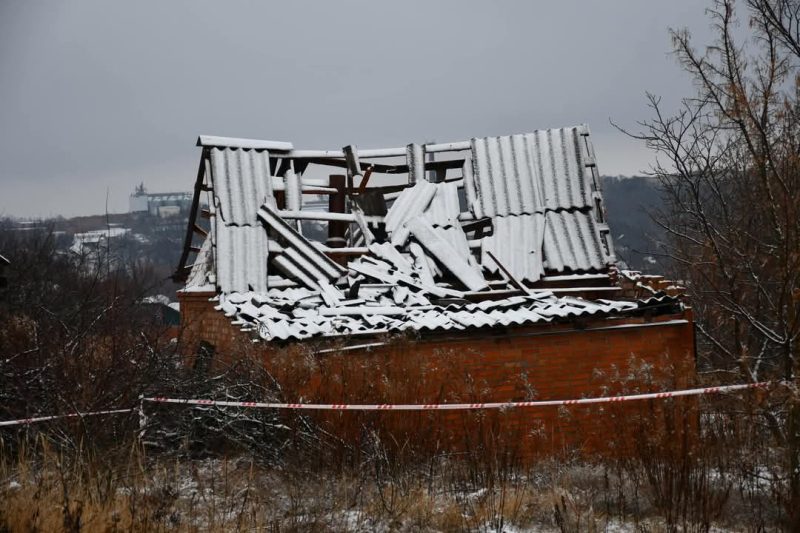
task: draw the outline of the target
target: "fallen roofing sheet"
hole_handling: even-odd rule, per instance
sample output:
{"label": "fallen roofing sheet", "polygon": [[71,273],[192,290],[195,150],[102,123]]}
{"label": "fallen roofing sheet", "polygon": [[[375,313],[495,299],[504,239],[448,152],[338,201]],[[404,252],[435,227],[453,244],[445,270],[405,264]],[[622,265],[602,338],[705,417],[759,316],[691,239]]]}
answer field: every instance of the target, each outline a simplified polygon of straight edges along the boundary
{"label": "fallen roofing sheet", "polygon": [[459,239],[462,245],[460,249],[464,251],[467,247],[466,237],[448,239],[446,234],[439,228],[434,228],[423,217],[417,217],[409,220],[406,224],[410,232],[427,251],[471,291],[483,290],[489,286],[480,272],[480,268],[471,262],[459,252]]}
{"label": "fallen roofing sheet", "polygon": [[[316,248],[305,238],[280,217],[279,212],[266,203],[259,208],[258,216],[264,223],[266,227],[274,231],[283,242],[282,250],[276,254],[275,261],[288,277],[295,279],[310,288],[320,288],[320,281],[334,281],[343,274],[344,270]],[[263,228],[259,228],[263,234],[267,234]]]}
{"label": "fallen roofing sheet", "polygon": [[427,210],[437,192],[437,184],[421,181],[410,187],[403,190],[397,198],[385,218],[386,231],[392,234],[392,243],[396,245],[404,245],[410,231],[403,225],[409,220],[420,215]]}
{"label": "fallen roofing sheet", "polygon": [[458,188],[457,183],[445,183],[437,184],[435,193],[424,213],[425,218],[435,227],[441,227],[445,228],[459,226],[458,219],[461,211],[458,193]]}

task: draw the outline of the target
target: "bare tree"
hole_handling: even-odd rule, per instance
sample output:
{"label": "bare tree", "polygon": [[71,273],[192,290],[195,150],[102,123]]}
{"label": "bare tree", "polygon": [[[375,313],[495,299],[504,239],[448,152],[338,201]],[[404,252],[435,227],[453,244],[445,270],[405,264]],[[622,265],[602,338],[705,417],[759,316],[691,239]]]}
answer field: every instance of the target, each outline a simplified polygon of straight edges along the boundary
{"label": "bare tree", "polygon": [[[665,207],[656,217],[669,236],[665,252],[671,259],[677,275],[685,282],[696,313],[704,369],[738,374],[751,381],[778,377],[793,382],[798,374],[800,322],[798,291],[800,284],[800,32],[800,3],[796,0],[746,0],[746,31],[740,25],[734,0],[715,0],[707,11],[715,31],[715,41],[701,50],[694,48],[688,30],[671,30],[675,56],[695,81],[696,95],[685,99],[676,114],[666,113],[658,97],[647,94],[653,117],[640,123],[641,131],[633,136],[643,140],[658,156],[652,172],[664,189]],[[789,449],[788,479],[792,509],[800,502],[800,414],[795,407],[786,412],[766,411],[770,428]]]}

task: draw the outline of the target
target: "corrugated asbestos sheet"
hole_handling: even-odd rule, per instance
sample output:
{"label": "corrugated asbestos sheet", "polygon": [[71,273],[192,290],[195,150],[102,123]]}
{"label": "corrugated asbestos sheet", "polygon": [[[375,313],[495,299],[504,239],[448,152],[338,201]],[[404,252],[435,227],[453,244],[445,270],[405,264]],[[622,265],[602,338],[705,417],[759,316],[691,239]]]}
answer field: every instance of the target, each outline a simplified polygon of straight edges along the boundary
{"label": "corrugated asbestos sheet", "polygon": [[271,194],[270,188],[271,184],[270,176],[269,153],[265,150],[224,148],[210,148],[211,181],[216,202],[217,214],[225,223],[239,225],[258,225],[257,214],[259,208]]}
{"label": "corrugated asbestos sheet", "polygon": [[267,277],[268,239],[267,234],[262,226],[237,226],[225,224],[217,224],[215,234],[216,238],[214,260],[216,267],[216,282],[222,292],[227,293],[234,292],[267,291]]}
{"label": "corrugated asbestos sheet", "polygon": [[460,228],[453,228],[449,235],[446,229],[433,227],[422,217],[416,217],[408,222],[407,225],[411,233],[428,252],[432,256],[470,290],[477,291],[485,289],[489,286],[480,271],[480,267],[468,260],[469,255],[467,240]]}
{"label": "corrugated asbestos sheet", "polygon": [[392,235],[392,243],[396,245],[403,245],[408,236],[408,230],[403,227],[406,222],[411,219],[422,214],[428,207],[437,191],[437,186],[431,183],[424,181],[419,181],[414,186],[403,190],[393,203],[384,220],[385,221],[386,231]]}
{"label": "corrugated asbestos sheet", "polygon": [[607,267],[609,256],[604,248],[600,235],[600,231],[591,211],[551,211],[547,212],[544,233],[544,252],[545,268],[550,271],[558,272],[571,271],[584,271],[601,270]]}
{"label": "corrugated asbestos sheet", "polygon": [[267,235],[257,217],[258,209],[271,195],[269,152],[263,149],[227,147],[212,147],[208,149],[209,165],[208,181],[213,191],[215,214],[212,225],[211,240],[214,246],[213,254],[217,285],[223,293],[267,290],[267,276],[268,240]]}
{"label": "corrugated asbestos sheet", "polygon": [[584,136],[587,132],[584,126],[560,129],[543,130],[528,134],[473,139],[471,175],[465,177],[465,185],[469,203],[477,217],[516,214],[530,214],[548,209],[553,210],[559,209],[592,206],[592,176],[586,166],[590,161]]}
{"label": "corrugated asbestos sheet", "polygon": [[518,214],[530,214],[544,210],[544,201],[536,168],[537,158],[529,138],[523,134],[513,136],[472,139],[472,173],[464,179],[471,184],[466,190],[469,203],[476,217]]}
{"label": "corrugated asbestos sheet", "polygon": [[435,227],[441,227],[446,228],[458,225],[458,217],[460,213],[460,209],[458,193],[458,186],[454,183],[441,183],[436,185],[436,191],[431,201],[424,214],[425,218]]}
{"label": "corrugated asbestos sheet", "polygon": [[482,238],[482,250],[481,262],[484,268],[494,273],[500,270],[495,261],[486,253],[490,251],[517,280],[534,282],[538,280],[544,275],[543,258],[543,246],[545,227],[545,216],[542,212],[537,214],[513,215],[493,218],[493,235]]}
{"label": "corrugated asbestos sheet", "polygon": [[[464,178],[467,199],[476,217],[488,216],[492,218],[495,234],[483,240],[485,250],[491,251],[517,277],[532,282],[538,280],[546,270],[555,273],[603,270],[614,259],[606,226],[596,221],[600,219],[594,199],[593,168],[595,164],[587,127],[579,126],[570,128],[543,130],[528,134],[472,139],[472,165],[466,165]],[[485,256],[482,263],[493,273],[497,268]],[[536,213],[545,213],[543,229],[540,217],[532,217]],[[510,244],[507,239],[519,241]]]}
{"label": "corrugated asbestos sheet", "polygon": [[210,284],[209,274],[213,272],[212,239],[208,238],[204,240],[199,252],[196,257],[185,285],[186,289],[195,288],[206,287]]}
{"label": "corrugated asbestos sheet", "polygon": [[[304,237],[279,216],[278,212],[268,204],[265,203],[258,212],[258,216],[268,228],[272,229],[282,241],[283,251],[273,259],[286,275],[299,281],[309,288],[319,288],[321,281],[334,281],[343,274],[344,270],[316,248]],[[267,233],[262,226],[257,228],[266,237]]]}

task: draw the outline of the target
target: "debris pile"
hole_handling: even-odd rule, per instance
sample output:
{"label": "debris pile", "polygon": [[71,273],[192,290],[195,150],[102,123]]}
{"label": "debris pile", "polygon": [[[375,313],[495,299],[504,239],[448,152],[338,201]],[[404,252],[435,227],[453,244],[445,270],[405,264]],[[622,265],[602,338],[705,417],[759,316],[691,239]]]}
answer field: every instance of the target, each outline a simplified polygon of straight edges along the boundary
{"label": "debris pile", "polygon": [[[200,246],[192,245],[198,226],[191,220],[178,277],[187,280],[186,290],[215,291],[219,309],[245,329],[257,330],[262,339],[302,339],[316,336],[369,335],[393,331],[457,330],[527,324],[584,316],[608,316],[639,311],[642,304],[631,300],[576,297],[587,293],[620,296],[612,275],[615,260],[597,181],[597,172],[586,126],[502,137],[477,138],[466,142],[407,146],[402,149],[360,150],[350,145],[339,151],[296,151],[290,143],[206,137],[197,140],[203,151],[194,205],[202,192],[210,194],[207,216],[212,218],[211,231]],[[309,176],[311,165],[345,168],[348,174],[319,178]],[[329,228],[325,239],[310,237],[311,222],[324,221]],[[372,174],[395,175],[395,183],[376,185]],[[405,157],[404,163],[385,164],[367,160]],[[191,251],[198,255],[191,266],[186,260]],[[405,183],[397,183],[396,176],[406,174]]]}

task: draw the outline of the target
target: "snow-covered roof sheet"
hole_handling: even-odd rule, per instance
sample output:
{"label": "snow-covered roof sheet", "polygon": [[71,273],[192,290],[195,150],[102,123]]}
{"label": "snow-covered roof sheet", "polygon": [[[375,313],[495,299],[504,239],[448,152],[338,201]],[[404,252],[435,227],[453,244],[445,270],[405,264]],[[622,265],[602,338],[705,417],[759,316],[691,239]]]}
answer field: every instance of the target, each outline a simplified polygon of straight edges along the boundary
{"label": "snow-covered roof sheet", "polygon": [[535,294],[472,303],[434,304],[424,296],[401,287],[384,286],[370,289],[365,297],[339,301],[334,305],[327,304],[322,295],[306,289],[274,289],[265,293],[239,293],[220,295],[217,308],[246,328],[257,329],[259,336],[266,340],[304,339],[317,336],[337,336],[370,335],[411,330],[420,332],[451,330],[455,331],[496,326],[520,326],[586,316],[602,317],[636,311],[642,305],[636,302],[603,300],[591,301],[570,297],[558,297],[548,290]]}
{"label": "snow-covered roof sheet", "polygon": [[[188,291],[213,284],[218,291],[220,309],[239,322],[258,329],[265,340],[401,330],[453,329],[550,321],[553,317],[611,314],[637,308],[635,303],[603,300],[592,302],[531,291],[545,276],[606,273],[615,260],[598,185],[598,176],[588,128],[579,126],[501,137],[476,138],[465,142],[383,149],[295,150],[290,143],[202,136],[198,141],[203,153],[196,191],[210,193],[211,230],[201,247],[192,244],[192,219],[186,245],[199,254],[194,265],[181,265]],[[306,237],[303,230],[316,219],[347,228],[338,239],[343,249]],[[311,162],[347,168],[348,185],[303,175]],[[319,200],[312,209],[304,209],[304,198],[312,194],[339,197],[340,208],[321,213]],[[383,183],[375,174],[408,174],[407,183]],[[381,164],[366,159],[405,158],[406,164]],[[446,159],[432,160],[445,151]]]}

